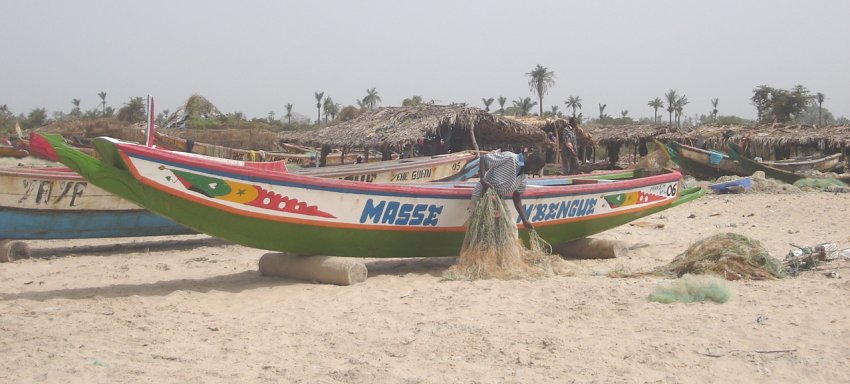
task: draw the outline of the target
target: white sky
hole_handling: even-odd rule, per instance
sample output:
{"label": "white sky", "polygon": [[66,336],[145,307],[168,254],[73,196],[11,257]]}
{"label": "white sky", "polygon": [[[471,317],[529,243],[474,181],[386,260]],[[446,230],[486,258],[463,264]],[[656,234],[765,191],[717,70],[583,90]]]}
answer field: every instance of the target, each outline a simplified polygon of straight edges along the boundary
{"label": "white sky", "polygon": [[606,114],[617,116],[626,109],[633,118],[653,116],[646,102],[672,89],[688,96],[687,117],[711,111],[710,98],[719,98],[719,114],[754,118],[755,110],[749,101],[753,88],[761,84],[788,89],[799,83],[828,97],[824,105],[836,116],[850,116],[850,0],[719,0],[462,1],[351,0],[341,1],[161,1],[91,1],[0,0],[2,55],[0,59],[0,101],[18,115],[39,107],[70,112],[72,99],[79,98],[84,111],[98,106],[100,90],[107,92],[107,104],[117,109],[132,96],[155,95],[158,110],[178,108],[193,92],[203,95],[224,112],[242,112],[248,117],[266,117],[271,110],[282,118],[285,103],[294,103],[294,111],[315,119],[314,91],[323,91],[341,105],[353,104],[375,86],[385,106],[399,105],[404,98],[417,95],[443,103],[464,102],[483,108],[480,98],[504,96],[510,100],[536,96],[529,90],[527,74],[538,63],[555,72],[556,84],[544,98],[544,109],[563,104],[569,95],[581,96],[585,116],[598,116],[598,103],[607,104]]}

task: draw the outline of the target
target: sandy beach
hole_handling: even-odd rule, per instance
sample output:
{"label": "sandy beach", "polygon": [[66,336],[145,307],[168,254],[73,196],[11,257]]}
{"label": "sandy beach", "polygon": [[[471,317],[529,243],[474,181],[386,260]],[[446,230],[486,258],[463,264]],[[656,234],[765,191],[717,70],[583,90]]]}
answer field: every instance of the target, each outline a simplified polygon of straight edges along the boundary
{"label": "sandy beach", "polygon": [[[201,235],[150,238],[28,242],[37,258],[0,265],[0,383],[21,383],[605,383],[850,383],[850,267],[846,258],[833,261],[797,277],[773,281],[729,281],[732,297],[727,303],[662,304],[646,300],[653,287],[668,280],[660,277],[614,278],[605,275],[612,270],[644,271],[667,263],[694,242],[717,233],[734,232],[759,240],[776,257],[782,259],[793,246],[835,242],[841,249],[850,248],[850,194],[803,192],[790,194],[712,195],[640,220],[651,225],[625,225],[594,237],[624,241],[632,248],[628,258],[569,261],[577,274],[532,280],[445,281],[440,276],[453,259],[369,260],[367,282],[351,286],[335,286],[258,275],[257,262],[265,251],[233,245]],[[843,278],[827,278],[827,271],[835,271]]]}

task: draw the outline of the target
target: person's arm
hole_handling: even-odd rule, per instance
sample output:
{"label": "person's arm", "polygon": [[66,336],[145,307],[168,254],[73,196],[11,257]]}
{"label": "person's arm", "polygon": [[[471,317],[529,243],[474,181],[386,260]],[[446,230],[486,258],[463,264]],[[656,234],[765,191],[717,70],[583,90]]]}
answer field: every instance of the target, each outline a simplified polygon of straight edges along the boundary
{"label": "person's arm", "polygon": [[514,192],[512,196],[513,203],[524,226],[528,230],[534,230],[534,226],[529,222],[522,207],[521,194],[520,192]]}

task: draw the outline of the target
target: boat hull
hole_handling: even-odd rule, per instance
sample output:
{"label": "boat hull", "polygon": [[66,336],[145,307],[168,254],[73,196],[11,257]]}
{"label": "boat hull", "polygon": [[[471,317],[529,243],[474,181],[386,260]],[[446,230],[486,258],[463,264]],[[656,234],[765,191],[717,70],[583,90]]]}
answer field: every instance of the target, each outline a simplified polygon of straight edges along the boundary
{"label": "boat hull", "polygon": [[293,171],[295,174],[318,177],[367,182],[388,183],[418,183],[438,181],[461,181],[476,175],[478,170],[477,156],[471,152],[460,152],[460,153],[404,159],[391,160],[371,163],[344,165],[316,168],[303,168]]}
{"label": "boat hull", "polygon": [[841,153],[819,158],[804,160],[762,161],[763,164],[770,167],[790,172],[801,172],[815,170],[821,172],[828,172],[838,168],[841,164]]}
{"label": "boat hull", "polygon": [[766,177],[780,180],[786,183],[791,184],[801,179],[805,178],[805,176],[796,174],[792,172],[771,167],[744,156],[741,148],[735,144],[729,143],[728,145],[729,155],[751,174],[757,171],[761,171],[764,172]]}
{"label": "boat hull", "polygon": [[700,180],[712,180],[722,176],[748,176],[751,174],[739,164],[728,156],[721,153],[708,151],[671,141],[663,144],[671,158],[679,167],[683,173],[688,174]]}
{"label": "boat hull", "polygon": [[190,229],[147,211],[137,205],[113,195],[93,185],[67,168],[28,169],[24,168],[0,169],[0,239],[60,239],[151,236],[196,233]]}
{"label": "boat hull", "polygon": [[[84,155],[58,142],[50,141],[60,160],[100,187],[201,232],[250,247],[309,255],[327,255],[361,257],[421,257],[458,255],[463,241],[473,183],[399,185],[340,181],[286,174],[276,174],[235,167],[210,159],[206,161],[100,137],[94,142],[102,161]],[[673,173],[631,180],[616,181],[588,179],[580,183],[573,180],[538,179],[531,181],[525,194],[523,208],[541,236],[550,243],[560,243],[593,234],[702,196],[702,190],[679,191],[680,173]],[[512,209],[512,220],[519,221]],[[526,236],[524,229],[520,228],[520,235]]]}

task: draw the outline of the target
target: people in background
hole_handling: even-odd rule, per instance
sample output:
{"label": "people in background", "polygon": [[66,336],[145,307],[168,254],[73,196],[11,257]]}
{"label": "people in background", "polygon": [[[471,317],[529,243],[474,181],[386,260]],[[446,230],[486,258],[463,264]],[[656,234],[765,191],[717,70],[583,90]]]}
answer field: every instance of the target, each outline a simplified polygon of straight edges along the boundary
{"label": "people in background", "polygon": [[561,154],[561,161],[564,174],[569,175],[579,174],[579,162],[577,148],[577,140],[576,136],[577,126],[577,121],[575,117],[570,117],[568,126],[564,128],[563,137],[563,150]]}

